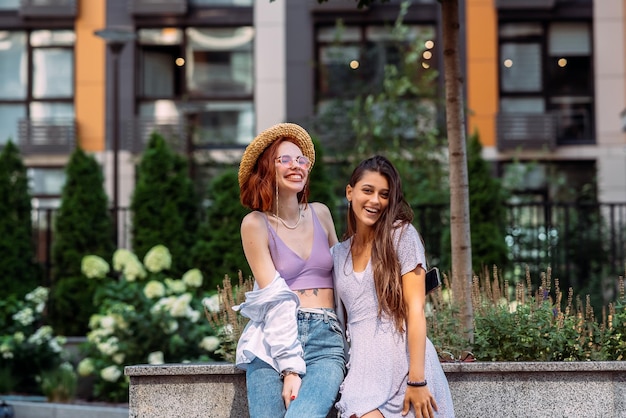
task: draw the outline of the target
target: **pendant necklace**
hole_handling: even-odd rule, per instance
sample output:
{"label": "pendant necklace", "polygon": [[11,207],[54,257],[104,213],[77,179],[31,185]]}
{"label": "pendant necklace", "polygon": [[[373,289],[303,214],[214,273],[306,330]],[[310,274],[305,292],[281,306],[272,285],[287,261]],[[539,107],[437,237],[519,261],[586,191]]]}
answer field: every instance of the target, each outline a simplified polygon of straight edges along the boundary
{"label": "pendant necklace", "polygon": [[299,205],[298,214],[298,219],[296,223],[292,226],[287,224],[285,220],[284,220],[276,214],[272,214],[273,217],[280,221],[285,228],[292,230],[296,229],[299,225],[301,221],[304,217],[301,212],[301,208]]}

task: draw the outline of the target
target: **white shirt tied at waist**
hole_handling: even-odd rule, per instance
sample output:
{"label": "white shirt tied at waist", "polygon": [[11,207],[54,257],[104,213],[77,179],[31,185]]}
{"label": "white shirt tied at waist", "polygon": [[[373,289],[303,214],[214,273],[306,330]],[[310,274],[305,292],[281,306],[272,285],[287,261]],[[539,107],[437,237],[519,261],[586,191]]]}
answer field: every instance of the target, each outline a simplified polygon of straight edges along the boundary
{"label": "white shirt tied at waist", "polygon": [[232,308],[251,320],[244,329],[238,343],[236,353],[236,366],[245,370],[248,364],[257,357],[273,367],[279,373],[287,369],[295,371],[301,375],[306,374],[306,367],[303,357],[303,350],[298,337],[296,313],[300,303],[296,294],[291,290],[277,271],[275,277],[269,285],[261,290],[255,282],[253,290],[246,293],[246,301]]}

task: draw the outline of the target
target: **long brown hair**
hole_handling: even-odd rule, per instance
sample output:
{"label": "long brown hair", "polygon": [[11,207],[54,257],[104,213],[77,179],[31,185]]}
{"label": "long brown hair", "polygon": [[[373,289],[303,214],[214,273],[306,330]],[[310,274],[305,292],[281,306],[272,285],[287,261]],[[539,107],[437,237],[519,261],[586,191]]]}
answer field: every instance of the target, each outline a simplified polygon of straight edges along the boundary
{"label": "long brown hair", "polygon": [[[401,269],[394,240],[394,231],[400,227],[400,231],[413,220],[413,212],[403,195],[401,178],[397,170],[388,159],[380,155],[376,155],[361,162],[354,170],[350,179],[349,185],[353,187],[359,182],[366,172],[377,172],[388,180],[389,192],[388,205],[377,222],[374,226],[374,238],[372,247],[371,258],[375,287],[378,300],[378,316],[384,313],[392,318],[398,331],[403,333],[407,310],[403,299],[401,275]],[[343,239],[353,238],[356,233],[356,218],[352,210],[348,210],[347,221],[347,229]],[[351,245],[355,244],[353,239]]]}
{"label": "long brown hair", "polygon": [[[298,145],[294,140],[288,137],[283,137],[277,139],[265,149],[258,159],[247,182],[241,185],[240,190],[240,200],[243,206],[247,207],[253,210],[265,211],[271,211],[273,207],[276,194],[276,174],[275,157],[280,144],[287,141]],[[298,193],[298,201],[306,204],[308,199],[310,175],[303,190]]]}

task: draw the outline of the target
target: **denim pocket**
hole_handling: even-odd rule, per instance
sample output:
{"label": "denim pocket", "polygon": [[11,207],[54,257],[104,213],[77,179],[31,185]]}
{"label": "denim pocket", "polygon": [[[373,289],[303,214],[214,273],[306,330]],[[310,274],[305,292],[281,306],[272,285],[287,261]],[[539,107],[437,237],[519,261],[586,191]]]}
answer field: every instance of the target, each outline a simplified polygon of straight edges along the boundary
{"label": "denim pocket", "polygon": [[343,334],[343,330],[341,326],[337,320],[333,318],[329,318],[328,320],[330,328],[336,333],[342,337],[343,339],[344,332]]}

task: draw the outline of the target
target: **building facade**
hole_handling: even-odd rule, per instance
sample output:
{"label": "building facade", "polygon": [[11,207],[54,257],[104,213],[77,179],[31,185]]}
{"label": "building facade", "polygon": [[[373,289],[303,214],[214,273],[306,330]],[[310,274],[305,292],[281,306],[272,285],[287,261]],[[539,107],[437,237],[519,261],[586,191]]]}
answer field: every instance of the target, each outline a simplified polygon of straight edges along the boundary
{"label": "building facade", "polygon": [[[128,207],[134,185],[135,165],[153,129],[159,131],[194,162],[194,177],[210,178],[210,163],[236,164],[245,145],[260,131],[283,120],[305,124],[335,95],[380,79],[380,69],[394,60],[394,50],[389,45],[388,27],[396,20],[401,1],[394,0],[359,10],[353,0],[332,0],[323,4],[307,0],[0,0],[0,146],[10,138],[19,145],[31,176],[36,207],[55,207],[64,181],[63,169],[75,145],[95,154],[105,170],[106,187],[117,207]],[[478,133],[485,158],[494,162],[497,174],[516,183],[513,187],[533,201],[593,197],[602,202],[626,202],[626,141],[621,113],[626,107],[626,12],[626,0],[461,0],[461,54],[465,71],[468,134]],[[410,37],[425,39],[421,71],[442,71],[440,4],[434,0],[413,1],[404,19]],[[103,28],[123,37],[111,41]],[[442,92],[441,76],[436,87]]]}

